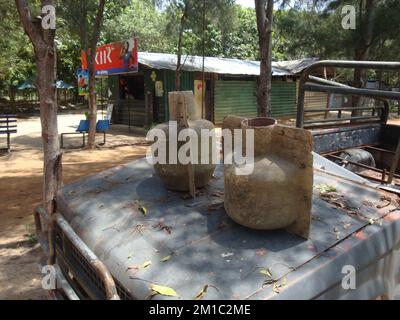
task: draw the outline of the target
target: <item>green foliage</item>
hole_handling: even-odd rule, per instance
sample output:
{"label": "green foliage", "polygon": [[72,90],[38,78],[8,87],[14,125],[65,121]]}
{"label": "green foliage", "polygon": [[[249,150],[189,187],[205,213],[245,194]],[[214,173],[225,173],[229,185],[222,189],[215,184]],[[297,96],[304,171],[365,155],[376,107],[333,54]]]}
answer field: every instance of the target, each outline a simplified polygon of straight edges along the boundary
{"label": "green foliage", "polygon": [[130,5],[124,9],[121,13],[112,19],[105,19],[102,37],[101,36],[103,42],[112,42],[130,38],[133,37],[137,37],[139,42],[139,47],[141,51],[161,52],[171,52],[173,47],[173,46],[167,36],[166,29],[167,22],[165,14],[157,10],[152,0],[132,0]]}
{"label": "green foliage", "polygon": [[[282,60],[309,57],[317,57],[323,59],[353,59],[356,44],[360,36],[360,28],[363,23],[357,12],[357,30],[344,30],[341,26],[341,9],[344,4],[354,4],[359,11],[361,0],[290,0],[275,1],[273,36],[273,60]],[[183,45],[183,54],[203,55],[203,0],[108,0],[104,15],[104,21],[99,43],[106,43],[134,37],[139,38],[139,51],[176,53],[180,23],[185,4],[189,6],[184,24]],[[236,5],[234,0],[206,0],[205,31],[205,55],[246,59],[258,59],[259,55],[255,10]],[[56,41],[58,52],[58,78],[70,83],[75,83],[75,70],[81,65],[80,52],[86,46],[88,39],[83,36],[85,28],[90,34],[99,0],[64,0],[57,2],[57,28]],[[0,12],[2,19],[0,23],[0,66],[0,91],[3,96],[15,91],[17,85],[35,75],[33,50],[20,24],[14,3],[7,0],[0,0]],[[395,61],[399,60],[400,44],[399,38],[400,28],[398,21],[400,14],[400,1],[394,0],[377,1],[370,54],[370,60],[382,60]],[[34,14],[39,14],[39,1],[30,1]],[[395,75],[386,81],[393,85],[400,83],[399,75]]]}
{"label": "green foliage", "polygon": [[14,92],[17,85],[28,78],[33,75],[34,61],[33,48],[28,44],[28,40],[24,33],[22,28],[19,23],[18,16],[15,6],[10,6],[9,0],[0,0],[0,14],[2,18],[0,25],[0,34],[2,35],[0,38],[0,92],[4,95],[8,95],[10,90]]}

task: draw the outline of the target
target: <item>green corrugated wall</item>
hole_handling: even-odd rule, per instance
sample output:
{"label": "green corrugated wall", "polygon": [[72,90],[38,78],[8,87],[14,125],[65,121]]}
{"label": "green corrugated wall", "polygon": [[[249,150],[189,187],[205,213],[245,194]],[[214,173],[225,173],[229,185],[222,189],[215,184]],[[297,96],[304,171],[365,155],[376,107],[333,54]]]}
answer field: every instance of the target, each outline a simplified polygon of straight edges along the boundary
{"label": "green corrugated wall", "polygon": [[[226,116],[231,115],[253,117],[257,116],[256,97],[256,81],[216,81],[215,86],[214,113],[214,120],[216,124],[221,123]],[[272,117],[292,116],[296,114],[296,85],[294,82],[276,81],[272,81]]]}
{"label": "green corrugated wall", "polygon": [[272,87],[271,100],[272,108],[271,112],[273,117],[277,117],[292,116],[296,115],[297,110],[296,107],[296,82],[276,81],[272,81]]}
{"label": "green corrugated wall", "polygon": [[[176,91],[175,88],[175,71],[165,70],[164,71],[164,78],[162,79],[164,82],[164,98],[165,114],[169,116],[168,97],[168,93],[172,91]],[[181,74],[181,90],[184,91],[194,91],[194,74],[195,73],[191,72],[182,71]]]}
{"label": "green corrugated wall", "polygon": [[257,116],[256,101],[256,85],[255,81],[215,81],[214,106],[214,122],[217,124],[221,123],[226,116],[231,115],[252,117]]}

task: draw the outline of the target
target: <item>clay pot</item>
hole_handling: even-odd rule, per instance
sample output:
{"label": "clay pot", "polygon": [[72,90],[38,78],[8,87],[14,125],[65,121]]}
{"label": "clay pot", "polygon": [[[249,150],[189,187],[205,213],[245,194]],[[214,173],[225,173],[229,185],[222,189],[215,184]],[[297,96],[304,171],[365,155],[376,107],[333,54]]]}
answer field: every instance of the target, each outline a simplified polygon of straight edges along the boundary
{"label": "clay pot", "polygon": [[[277,125],[275,120],[270,118],[254,118],[241,121],[242,130],[254,129],[254,171],[249,175],[237,175],[235,170],[237,165],[224,165],[225,193],[225,208],[228,215],[236,222],[247,227],[260,230],[269,230],[287,228],[291,231],[304,237],[308,237],[312,198],[313,176],[312,137],[310,132],[306,130]],[[222,127],[227,128],[237,127],[237,120],[231,118]]]}
{"label": "clay pot", "polygon": [[[212,122],[202,119],[188,122],[190,130],[191,128],[197,133],[198,139],[198,164],[193,164],[194,176],[195,184],[196,188],[201,188],[208,184],[208,183],[212,177],[216,167],[216,164],[212,164],[212,154],[211,150],[212,146],[212,141],[210,138],[209,143],[210,157],[208,163],[210,164],[201,164],[201,129],[207,129],[211,130],[215,128]],[[188,167],[187,165],[179,164],[179,159],[177,164],[155,164],[154,167],[156,173],[162,180],[167,189],[175,191],[185,192],[189,191],[189,178]],[[155,127],[164,131],[167,139],[167,162],[169,158],[169,127],[168,123],[164,123]],[[178,150],[187,142],[177,142]]]}
{"label": "clay pot", "polygon": [[[209,158],[207,164],[201,164],[202,152],[201,144],[203,143],[201,135],[201,129],[213,130],[214,126],[212,122],[199,118],[198,112],[198,108],[195,103],[192,91],[186,91],[182,92],[169,92],[169,107],[170,121],[177,121],[178,133],[187,127],[196,131],[198,139],[198,159],[197,164],[191,164],[192,169],[186,164],[181,164],[178,157],[178,164],[168,163],[169,159],[169,145],[171,137],[169,135],[169,123],[160,124],[155,128],[163,130],[166,136],[167,154],[167,164],[154,164],[155,173],[161,178],[167,189],[175,191],[185,192],[190,191],[189,172],[193,169],[194,182],[195,188],[201,188],[208,184],[214,173],[216,166],[212,160],[212,147],[217,148],[212,143],[212,138],[208,139],[209,147]],[[180,142],[176,141],[177,147],[177,155],[180,148],[187,142]]]}

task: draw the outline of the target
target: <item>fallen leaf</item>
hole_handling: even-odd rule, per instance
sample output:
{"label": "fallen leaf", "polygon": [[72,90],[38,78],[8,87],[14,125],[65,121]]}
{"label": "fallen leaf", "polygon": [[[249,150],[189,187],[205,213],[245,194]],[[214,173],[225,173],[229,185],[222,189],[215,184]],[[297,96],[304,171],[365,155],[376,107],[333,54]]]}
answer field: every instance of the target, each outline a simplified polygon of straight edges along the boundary
{"label": "fallen leaf", "polygon": [[260,249],[256,250],[256,255],[260,257],[261,257],[265,255],[266,255],[267,251],[268,250],[263,249]]}
{"label": "fallen leaf", "polygon": [[283,277],[281,282],[279,284],[278,281],[275,281],[273,285],[273,291],[278,294],[279,294],[284,286],[286,286],[287,282],[287,280],[286,276],[284,277]]}
{"label": "fallen leaf", "polygon": [[145,216],[147,216],[148,212],[147,208],[145,207],[141,201],[137,200],[134,201],[134,206],[137,207],[137,211],[138,210]]}
{"label": "fallen leaf", "polygon": [[140,269],[140,267],[136,265],[132,265],[134,266],[129,266],[126,271],[134,270],[135,273],[139,271]]}
{"label": "fallen leaf", "polygon": [[211,285],[207,285],[209,284],[205,285],[202,289],[197,295],[194,300],[202,300],[203,298],[206,294],[208,290],[208,288],[212,287],[213,288],[217,290],[217,291],[219,290],[215,287]]}
{"label": "fallen leaf", "polygon": [[272,279],[266,279],[263,283],[263,287],[266,286],[270,285],[276,282],[275,280],[271,278]]}
{"label": "fallen leaf", "polygon": [[218,201],[220,202],[215,202],[210,204],[209,206],[208,204],[207,210],[210,211],[214,211],[218,210],[223,207],[224,203],[223,201]]}
{"label": "fallen leaf", "polygon": [[171,234],[172,232],[172,227],[166,225],[164,219],[162,218],[157,225],[153,226],[153,228],[158,228],[160,232],[161,231],[165,231],[167,234]]}
{"label": "fallen leaf", "polygon": [[197,295],[194,300],[199,300],[203,299],[203,298],[207,292],[208,289],[208,285],[205,285],[202,289]]}
{"label": "fallen leaf", "polygon": [[344,224],[343,227],[346,231],[348,229],[352,226],[351,225],[349,222],[348,224]]}
{"label": "fallen leaf", "polygon": [[337,188],[334,186],[326,184],[320,184],[315,187],[321,194],[324,194],[333,192],[337,192]]}
{"label": "fallen leaf", "polygon": [[217,197],[223,197],[224,196],[224,192],[220,191],[218,192],[212,193],[212,196]]}
{"label": "fallen leaf", "polygon": [[228,253],[223,253],[222,252],[221,257],[226,258],[232,256],[234,256],[234,253],[232,252],[226,252]]}
{"label": "fallen leaf", "polygon": [[272,278],[272,275],[269,269],[264,268],[259,271],[259,272],[264,275],[270,278]]}
{"label": "fallen leaf", "polygon": [[280,286],[276,281],[273,286],[273,291],[278,294],[280,293]]}
{"label": "fallen leaf", "polygon": [[161,259],[160,261],[162,262],[166,262],[170,260],[171,259],[171,255],[170,255],[168,256],[167,256]]}
{"label": "fallen leaf", "polygon": [[139,206],[139,211],[141,211],[144,216],[147,216],[148,212],[146,208],[142,206]]}
{"label": "fallen leaf", "polygon": [[150,288],[154,293],[166,296],[171,296],[176,297],[178,296],[174,289],[173,289],[169,287],[161,286],[152,284]]}

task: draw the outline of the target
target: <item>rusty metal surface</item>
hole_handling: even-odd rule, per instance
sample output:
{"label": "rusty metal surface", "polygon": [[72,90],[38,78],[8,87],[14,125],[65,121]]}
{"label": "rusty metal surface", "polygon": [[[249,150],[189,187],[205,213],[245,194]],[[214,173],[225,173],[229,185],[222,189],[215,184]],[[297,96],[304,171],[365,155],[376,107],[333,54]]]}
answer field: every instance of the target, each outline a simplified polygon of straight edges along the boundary
{"label": "rusty metal surface", "polygon": [[350,148],[354,148],[366,145],[378,145],[381,140],[382,124],[369,124],[371,125],[357,126],[351,126],[344,128],[339,128],[323,130],[317,130],[313,131],[314,147],[315,152],[324,154],[328,152],[344,150]]}
{"label": "rusty metal surface", "polygon": [[[63,188],[58,197],[58,208],[77,234],[108,268],[115,279],[135,298],[142,299],[149,297],[151,284],[171,287],[184,299],[193,299],[206,284],[216,287],[209,289],[204,299],[260,299],[274,297],[310,298],[320,296],[330,283],[334,284],[342,278],[342,273],[329,273],[332,266],[339,269],[341,261],[335,256],[360,257],[367,263],[373,263],[384,253],[391,249],[393,237],[398,237],[399,233],[392,233],[399,228],[399,221],[393,221],[389,227],[378,227],[378,233],[388,234],[385,243],[372,243],[378,250],[366,252],[358,249],[358,242],[366,242],[356,235],[374,221],[378,221],[397,207],[397,203],[382,203],[382,193],[373,188],[316,170],[315,185],[326,184],[336,186],[339,199],[323,199],[316,190],[313,201],[311,237],[308,241],[282,231],[253,231],[240,226],[229,219],[223,208],[223,180],[222,167],[218,168],[210,185],[194,200],[186,199],[182,194],[168,192],[157,177],[153,176],[153,169],[144,159],[112,169]],[[266,276],[260,273],[260,268],[268,268],[276,281],[287,277],[287,282],[278,295],[272,283],[265,285]],[[306,279],[316,281],[324,279],[323,284],[306,286],[304,293],[298,292]],[[344,251],[341,246],[355,237],[357,241]],[[147,215],[143,215],[143,207],[147,208]],[[170,257],[168,261],[162,263],[164,257]],[[169,298],[158,295],[155,299]]]}
{"label": "rusty metal surface", "polygon": [[[87,246],[75,232],[69,224],[61,214],[57,213],[55,216],[56,224],[63,232],[84,257],[88,263],[90,263],[97,272],[98,275],[102,281],[105,289],[106,298],[110,300],[117,300],[119,299],[113,278],[109,271],[102,261],[100,261],[94,253]],[[46,219],[46,213],[43,208],[39,207],[36,211],[38,215],[43,217],[43,219]]]}

